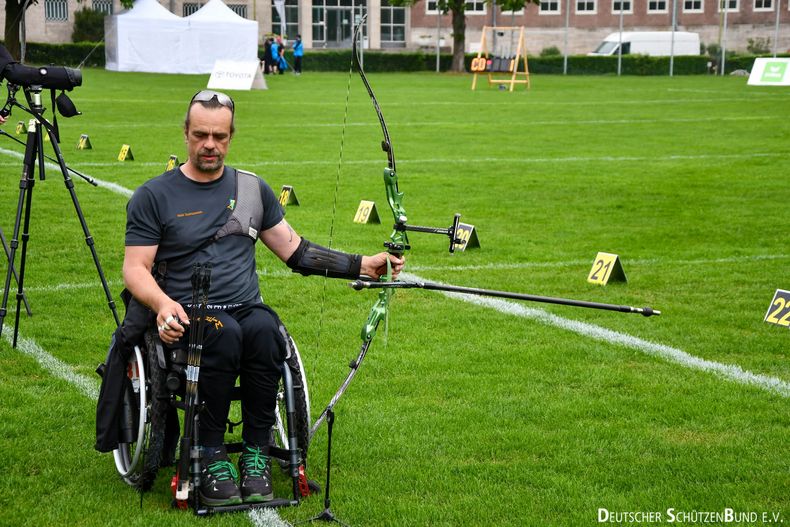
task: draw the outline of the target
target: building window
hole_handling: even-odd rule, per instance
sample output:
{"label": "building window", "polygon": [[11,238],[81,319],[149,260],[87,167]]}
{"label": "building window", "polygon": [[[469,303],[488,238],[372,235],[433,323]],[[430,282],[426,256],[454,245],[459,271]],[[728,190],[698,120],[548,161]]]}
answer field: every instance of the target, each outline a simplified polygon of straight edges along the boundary
{"label": "building window", "polygon": [[[298,12],[298,0],[285,0],[285,5],[286,31],[284,36],[289,36],[293,39],[299,33]],[[273,3],[272,4],[272,27],[271,32],[274,34],[279,35],[281,31],[280,24],[280,17]]]}
{"label": "building window", "polygon": [[185,17],[195,13],[200,9],[201,5],[195,2],[185,2],[182,6],[182,16]]}
{"label": "building window", "polygon": [[44,4],[45,10],[45,20],[50,21],[68,21],[68,4],[67,0],[45,0]]}
{"label": "building window", "polygon": [[719,12],[725,11],[725,7],[728,12],[739,12],[739,0],[720,0],[719,5]]}
{"label": "building window", "polygon": [[702,0],[683,0],[683,11],[689,13],[703,13],[703,5],[704,5]]}
{"label": "building window", "polygon": [[596,0],[576,0],[576,10],[577,14],[596,14],[597,11]]}
{"label": "building window", "polygon": [[317,7],[314,3],[312,10],[312,37],[313,41],[325,41],[326,37],[324,16],[325,12],[323,5]]}
{"label": "building window", "polygon": [[485,0],[467,0],[465,4],[465,11],[467,14],[482,15],[486,14],[486,4]]}
{"label": "building window", "polygon": [[405,7],[400,7],[390,6],[388,0],[382,0],[381,5],[381,42],[405,42]]}
{"label": "building window", "polygon": [[243,18],[247,18],[247,4],[227,4],[227,7],[231,9],[236,14]]}
{"label": "building window", "polygon": [[541,0],[540,4],[539,13],[542,14],[560,14],[560,4],[559,0]]}
{"label": "building window", "polygon": [[633,14],[632,0],[613,0],[612,5],[612,14],[619,14],[622,8],[623,14]]}
{"label": "building window", "polygon": [[648,6],[647,11],[650,15],[650,13],[665,13],[668,11],[667,6],[667,0],[648,0]]}
{"label": "building window", "polygon": [[773,11],[773,0],[754,0],[754,4],[753,11]]}
{"label": "building window", "polygon": [[102,13],[106,15],[113,15],[113,0],[93,0],[92,5],[92,10]]}

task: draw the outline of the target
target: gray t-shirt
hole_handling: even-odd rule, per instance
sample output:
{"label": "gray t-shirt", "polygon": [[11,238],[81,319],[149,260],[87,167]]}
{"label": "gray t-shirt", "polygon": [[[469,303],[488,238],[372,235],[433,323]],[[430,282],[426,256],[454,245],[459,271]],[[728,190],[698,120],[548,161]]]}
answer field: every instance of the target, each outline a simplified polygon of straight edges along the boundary
{"label": "gray t-shirt", "polygon": [[[212,263],[212,270],[209,303],[213,309],[227,309],[241,305],[260,302],[260,293],[256,271],[254,241],[250,237],[242,235],[227,236],[203,247],[226,222],[235,205],[236,193],[235,170],[226,166],[223,175],[217,180],[207,183],[192,181],[176,168],[146,182],[135,191],[127,206],[126,246],[158,246],[155,262],[167,262],[165,293],[183,306],[191,303],[191,276],[194,263]],[[283,210],[270,186],[259,178],[264,213],[261,231],[271,228],[283,219]]]}

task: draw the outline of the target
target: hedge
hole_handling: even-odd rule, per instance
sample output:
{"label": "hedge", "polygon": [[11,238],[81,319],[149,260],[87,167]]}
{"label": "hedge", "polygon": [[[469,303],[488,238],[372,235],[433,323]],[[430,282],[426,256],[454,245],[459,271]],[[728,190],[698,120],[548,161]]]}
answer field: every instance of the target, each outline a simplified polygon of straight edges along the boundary
{"label": "hedge", "polygon": [[[27,43],[25,63],[32,65],[42,65],[51,64],[75,67],[85,60],[84,67],[105,67],[105,49],[103,43],[82,42],[61,44]],[[363,55],[365,72],[390,72],[435,71],[436,53],[419,51],[365,51]],[[338,50],[307,50],[303,65],[304,71],[348,71],[351,60],[351,49]],[[611,75],[617,72],[617,57],[583,56],[568,56],[568,75]],[[667,75],[669,71],[669,57],[650,57],[642,55],[627,55],[622,57],[622,73],[628,75]],[[679,56],[674,58],[674,74],[680,75],[693,74],[704,74],[708,72],[708,62],[712,60],[709,56]],[[536,57],[528,57],[529,71],[535,74],[561,74],[563,70],[563,56]],[[737,55],[727,58],[726,73],[739,69],[750,70],[756,55]],[[444,53],[440,55],[440,71],[449,71],[452,59],[451,54]],[[467,54],[465,58],[466,70],[470,70],[471,60],[477,55]],[[287,50],[285,56],[289,64],[293,64],[292,50]],[[780,57],[790,57],[790,54],[781,54]],[[264,56],[261,48],[258,56]]]}

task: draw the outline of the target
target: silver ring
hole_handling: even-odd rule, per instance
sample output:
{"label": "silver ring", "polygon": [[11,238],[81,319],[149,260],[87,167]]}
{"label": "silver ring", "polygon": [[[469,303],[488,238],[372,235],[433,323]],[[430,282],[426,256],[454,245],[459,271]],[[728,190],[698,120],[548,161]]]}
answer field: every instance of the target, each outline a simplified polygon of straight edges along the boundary
{"label": "silver ring", "polygon": [[169,329],[169,325],[168,327],[167,324],[163,324],[163,325],[158,326],[158,331],[161,332],[166,331],[164,330]]}
{"label": "silver ring", "polygon": [[171,314],[165,319],[164,324],[166,326],[168,326],[169,323],[176,320],[176,318]]}

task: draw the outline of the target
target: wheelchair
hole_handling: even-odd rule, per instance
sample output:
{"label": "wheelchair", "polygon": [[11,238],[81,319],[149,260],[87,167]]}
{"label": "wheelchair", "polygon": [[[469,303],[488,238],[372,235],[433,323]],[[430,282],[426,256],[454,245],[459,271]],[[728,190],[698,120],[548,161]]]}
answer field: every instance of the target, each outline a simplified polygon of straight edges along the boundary
{"label": "wheelchair", "polygon": [[[192,508],[197,515],[244,510],[252,508],[294,506],[303,498],[319,489],[318,485],[306,477],[306,462],[310,436],[310,400],[304,366],[293,338],[286,331],[287,357],[282,366],[282,374],[277,397],[276,422],[272,429],[268,454],[292,480],[292,496],[260,503],[224,506],[208,506],[200,502],[197,482],[199,481],[201,453],[199,447],[192,447],[190,452],[181,452],[179,446],[181,426],[178,409],[185,409],[185,391],[186,352],[164,348],[155,328],[150,328],[128,361],[124,388],[121,433],[121,439],[113,454],[116,469],[123,481],[142,492],[151,489],[160,468],[170,466],[189,467],[189,483],[187,492],[176,490],[178,475],[174,476],[170,486],[174,493],[173,506],[182,509]],[[242,448],[241,442],[226,443],[227,453],[239,453]],[[228,433],[242,423],[228,420]],[[234,392],[233,400],[240,399],[240,389],[237,385]]]}

